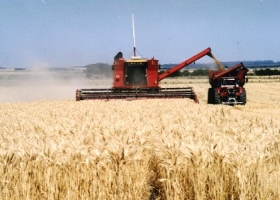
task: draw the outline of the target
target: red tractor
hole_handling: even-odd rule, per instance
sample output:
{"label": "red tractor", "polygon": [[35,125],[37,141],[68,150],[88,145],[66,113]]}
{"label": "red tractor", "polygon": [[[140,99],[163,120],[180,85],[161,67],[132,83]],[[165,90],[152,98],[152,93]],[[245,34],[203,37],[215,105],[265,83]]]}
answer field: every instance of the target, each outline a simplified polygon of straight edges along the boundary
{"label": "red tractor", "polygon": [[159,67],[158,62],[159,61],[153,58],[149,59],[143,59],[139,57],[134,56],[130,59],[125,60],[121,52],[118,53],[114,58],[113,71],[114,69],[113,78],[113,87],[106,89],[103,88],[99,89],[78,89],[76,92],[76,100],[99,99],[128,99],[151,98],[188,98],[192,99],[196,102],[198,102],[197,96],[194,92],[192,87],[174,88],[161,88],[158,83],[165,78],[178,71],[188,65],[194,62],[204,56],[207,55],[213,58],[210,47],[201,52],[186,60],[161,74],[158,73]]}
{"label": "red tractor", "polygon": [[241,63],[233,67],[223,70],[214,70],[216,71],[210,70],[209,73],[209,84],[210,82],[212,88],[208,88],[208,103],[211,104],[222,104],[233,105],[238,104],[245,105],[246,103],[246,91],[244,87],[243,87],[245,83],[246,78],[245,77],[248,71],[248,69],[244,66],[242,62]]}

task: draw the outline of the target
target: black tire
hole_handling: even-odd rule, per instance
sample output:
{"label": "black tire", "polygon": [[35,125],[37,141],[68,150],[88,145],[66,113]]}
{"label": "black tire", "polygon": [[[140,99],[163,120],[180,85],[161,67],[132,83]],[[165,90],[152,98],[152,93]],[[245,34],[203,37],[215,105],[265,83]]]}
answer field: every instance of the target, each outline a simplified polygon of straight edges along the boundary
{"label": "black tire", "polygon": [[214,101],[215,97],[214,90],[213,88],[209,88],[208,91],[208,101],[207,99],[208,104],[214,104],[215,102]]}
{"label": "black tire", "polygon": [[242,91],[240,95],[240,100],[242,103],[242,105],[245,105],[246,103],[246,92],[245,88],[242,88]]}
{"label": "black tire", "polygon": [[221,104],[221,98],[219,94],[215,88],[214,93],[214,98],[215,104]]}

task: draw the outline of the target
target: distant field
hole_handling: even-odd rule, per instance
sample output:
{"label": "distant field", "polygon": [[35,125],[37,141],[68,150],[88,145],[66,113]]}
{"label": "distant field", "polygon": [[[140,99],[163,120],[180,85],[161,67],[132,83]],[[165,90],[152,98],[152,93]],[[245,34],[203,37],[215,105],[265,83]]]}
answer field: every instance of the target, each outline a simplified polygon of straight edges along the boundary
{"label": "distant field", "polygon": [[0,110],[0,199],[132,199],[276,199],[280,199],[280,100],[280,81],[266,82],[250,82],[246,84],[247,97],[248,103],[244,106],[207,105],[207,92],[209,84],[207,79],[165,79],[162,86],[187,86],[192,86],[199,97],[200,104],[196,104],[188,99],[143,100],[127,101],[123,100],[101,101],[75,101],[75,89],[82,87],[111,87],[111,80],[96,80],[92,81],[81,79],[80,74],[69,74],[65,77],[48,73],[48,77],[44,74],[33,74],[30,78],[16,76],[4,79],[1,73],[0,86],[1,97]]}
{"label": "distant field", "polygon": [[[100,77],[96,77],[91,79],[86,78],[82,71],[75,70],[63,71],[35,70],[31,71],[0,71],[0,94],[0,103],[33,101],[40,100],[68,100],[75,99],[75,90],[81,88],[108,88],[112,87],[112,79]],[[168,78],[161,81],[161,87],[172,87],[179,84],[183,87],[190,84],[195,90],[195,84],[205,84],[210,86],[208,82],[208,77],[199,77],[192,76],[188,77]],[[280,76],[248,76],[249,83],[257,83],[280,82]]]}

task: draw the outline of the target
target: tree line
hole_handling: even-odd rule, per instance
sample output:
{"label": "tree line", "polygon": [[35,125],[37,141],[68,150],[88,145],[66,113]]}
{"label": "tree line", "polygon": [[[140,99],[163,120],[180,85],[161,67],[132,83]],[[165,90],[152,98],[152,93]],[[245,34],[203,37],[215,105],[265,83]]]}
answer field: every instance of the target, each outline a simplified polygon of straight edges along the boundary
{"label": "tree line", "polygon": [[[92,64],[85,66],[85,73],[86,77],[90,78],[94,76],[98,76],[111,77],[113,73],[112,69],[112,65],[101,63],[95,63],[97,64]],[[191,71],[189,70],[184,70],[178,71],[170,75],[169,77],[177,77],[196,76],[208,76],[209,72],[209,69],[195,69]],[[253,75],[260,76],[265,76],[280,75],[280,68],[275,69],[265,68],[263,69],[254,69],[253,71]],[[159,72],[159,74],[161,74],[165,72],[166,70],[161,69]]]}
{"label": "tree line", "polygon": [[[178,71],[173,74],[169,76],[171,77],[176,77],[193,76],[208,76],[209,72],[209,69],[196,69],[191,72],[189,70],[179,71]],[[257,69],[253,70],[253,74],[251,75],[262,76],[267,76],[280,75],[280,68],[278,69],[273,69],[267,68],[265,69]],[[164,72],[164,70],[162,70],[159,72],[160,74]]]}
{"label": "tree line", "polygon": [[254,74],[258,76],[269,76],[276,75],[280,75],[280,70],[276,69],[273,69],[268,68],[264,69],[254,70]]}
{"label": "tree line", "polygon": [[[187,70],[179,71],[178,71],[170,75],[169,77],[177,77],[192,76],[208,76],[209,72],[209,69],[196,69],[192,71]],[[160,74],[164,73],[166,71],[164,70],[160,70],[159,73]]]}
{"label": "tree line", "polygon": [[108,64],[102,63],[94,63],[96,64],[92,64],[85,66],[86,70],[85,68],[85,76],[88,78],[90,78],[94,76],[98,76],[111,77],[112,75],[112,66]]}

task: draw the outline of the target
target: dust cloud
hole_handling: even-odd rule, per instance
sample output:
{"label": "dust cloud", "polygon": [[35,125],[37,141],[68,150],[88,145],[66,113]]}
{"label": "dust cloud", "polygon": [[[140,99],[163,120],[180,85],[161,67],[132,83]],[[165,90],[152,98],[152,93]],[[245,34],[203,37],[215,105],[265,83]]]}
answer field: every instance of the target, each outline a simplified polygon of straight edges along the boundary
{"label": "dust cloud", "polygon": [[97,88],[108,88],[112,87],[112,79],[106,78],[102,76],[94,76],[94,78],[86,78],[84,72],[81,70],[63,70],[31,69],[32,70],[6,71],[0,71],[0,103],[30,102],[34,101],[57,100],[75,100],[76,89]]}

